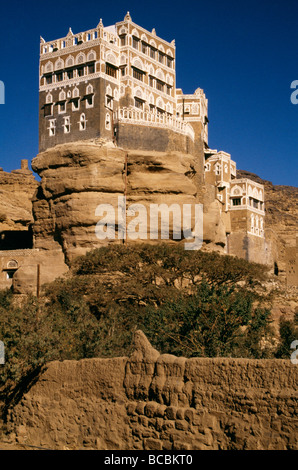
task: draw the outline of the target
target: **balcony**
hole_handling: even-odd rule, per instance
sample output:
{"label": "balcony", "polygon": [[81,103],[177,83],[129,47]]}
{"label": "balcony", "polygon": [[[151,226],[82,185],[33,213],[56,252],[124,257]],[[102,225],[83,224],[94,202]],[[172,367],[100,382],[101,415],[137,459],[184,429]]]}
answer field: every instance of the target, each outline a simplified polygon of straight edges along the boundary
{"label": "balcony", "polygon": [[125,123],[152,127],[156,127],[168,129],[185,135],[191,138],[193,142],[195,138],[195,134],[193,129],[191,125],[180,119],[171,115],[164,113],[159,113],[159,114],[134,108],[119,108],[117,112],[114,113],[114,118],[115,122]]}

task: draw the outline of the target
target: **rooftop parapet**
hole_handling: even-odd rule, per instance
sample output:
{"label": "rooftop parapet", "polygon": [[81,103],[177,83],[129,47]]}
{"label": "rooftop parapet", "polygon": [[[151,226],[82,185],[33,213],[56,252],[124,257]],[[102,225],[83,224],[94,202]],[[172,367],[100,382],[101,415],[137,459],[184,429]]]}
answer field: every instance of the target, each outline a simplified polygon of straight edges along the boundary
{"label": "rooftop parapet", "polygon": [[101,20],[97,27],[81,33],[74,34],[70,27],[68,33],[65,37],[52,41],[46,42],[41,36],[40,41],[40,52],[41,56],[48,54],[52,54],[56,52],[61,54],[61,51],[75,46],[79,46],[86,43],[91,44],[101,39],[111,44],[119,46],[119,38],[115,31],[110,27],[104,28]]}

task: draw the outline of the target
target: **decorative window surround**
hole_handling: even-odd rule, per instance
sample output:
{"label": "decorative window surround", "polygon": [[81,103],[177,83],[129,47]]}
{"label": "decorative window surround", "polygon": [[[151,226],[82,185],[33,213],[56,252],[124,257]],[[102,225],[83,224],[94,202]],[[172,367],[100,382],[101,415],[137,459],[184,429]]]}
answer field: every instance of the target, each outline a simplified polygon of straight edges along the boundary
{"label": "decorative window surround", "polygon": [[43,85],[39,87],[40,92],[45,91],[50,91],[59,89],[60,87],[73,86],[83,82],[87,82],[94,79],[99,78],[104,78],[112,83],[113,83],[119,86],[120,84],[120,80],[112,77],[101,72],[98,72],[93,74],[84,76],[82,77],[76,77],[72,79],[68,80],[64,80],[63,82],[56,83],[49,85]]}
{"label": "decorative window surround", "polygon": [[56,119],[50,119],[49,122],[49,126],[48,128],[49,132],[49,136],[51,137],[56,135]]}

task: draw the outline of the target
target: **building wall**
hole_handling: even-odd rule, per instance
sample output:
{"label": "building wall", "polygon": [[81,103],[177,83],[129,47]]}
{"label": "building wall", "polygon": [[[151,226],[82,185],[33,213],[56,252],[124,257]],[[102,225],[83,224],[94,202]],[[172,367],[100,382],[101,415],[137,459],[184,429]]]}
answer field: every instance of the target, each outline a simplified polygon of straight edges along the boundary
{"label": "building wall", "polygon": [[13,278],[19,269],[26,263],[28,258],[39,250],[24,249],[26,250],[12,250],[0,251],[0,289],[8,289],[12,286],[13,282]]}
{"label": "building wall", "polygon": [[127,149],[135,149],[157,151],[165,152],[170,151],[174,151],[193,154],[195,148],[194,143],[190,138],[186,136],[167,129],[134,125],[135,124],[123,124],[119,123],[117,127],[117,145],[122,148]]}
{"label": "building wall", "polygon": [[227,240],[227,253],[247,260],[247,261],[271,265],[273,266],[273,258],[274,254],[272,245],[270,241],[269,242],[263,237],[259,237],[248,233],[244,231],[232,232],[228,234]]}

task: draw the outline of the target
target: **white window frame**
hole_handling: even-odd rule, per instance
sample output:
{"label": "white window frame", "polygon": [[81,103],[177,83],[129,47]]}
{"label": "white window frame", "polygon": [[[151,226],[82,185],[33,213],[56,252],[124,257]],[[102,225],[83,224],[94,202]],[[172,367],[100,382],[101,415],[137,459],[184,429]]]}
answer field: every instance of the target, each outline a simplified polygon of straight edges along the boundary
{"label": "white window frame", "polygon": [[106,131],[107,130],[111,130],[111,118],[110,113],[106,113],[105,124]]}
{"label": "white window frame", "polygon": [[83,112],[80,116],[79,126],[80,130],[81,131],[85,131],[87,127],[87,122],[86,117],[84,113]]}
{"label": "white window frame", "polygon": [[106,95],[106,107],[107,107],[112,110],[113,110],[113,97],[110,95]]}
{"label": "white window frame", "polygon": [[58,112],[59,114],[63,114],[66,113],[66,101],[64,101],[64,110],[61,109],[61,103],[59,103],[58,108]]}
{"label": "white window frame", "polygon": [[56,119],[50,119],[49,122],[49,126],[48,128],[49,132],[49,136],[51,137],[56,135]]}
{"label": "white window frame", "polygon": [[[66,134],[70,133],[71,128],[70,117],[71,116],[66,116],[68,117],[64,117],[64,123],[63,125],[64,129],[64,133]],[[67,129],[68,126],[68,131]]]}

